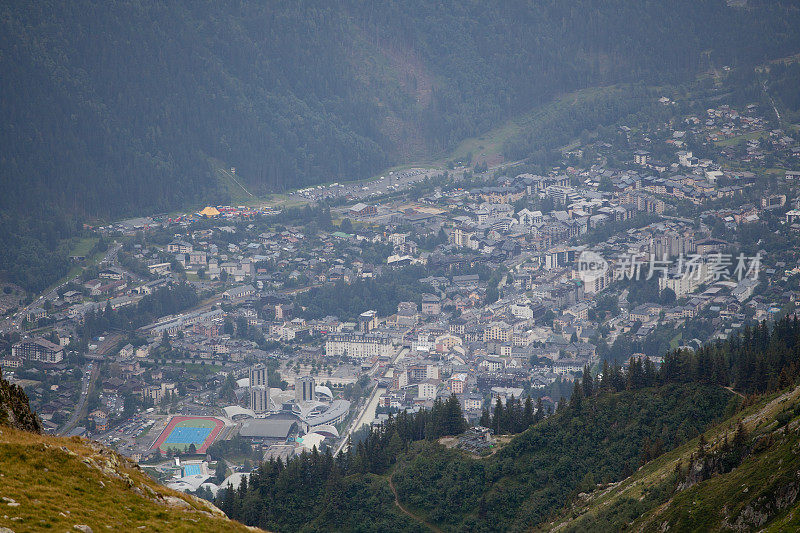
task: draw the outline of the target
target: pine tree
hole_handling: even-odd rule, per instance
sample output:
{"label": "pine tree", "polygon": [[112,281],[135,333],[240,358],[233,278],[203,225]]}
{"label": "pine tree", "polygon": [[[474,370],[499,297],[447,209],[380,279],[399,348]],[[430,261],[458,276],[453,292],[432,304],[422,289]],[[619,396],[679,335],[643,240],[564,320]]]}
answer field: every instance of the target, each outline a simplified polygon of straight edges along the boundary
{"label": "pine tree", "polygon": [[479,425],[487,428],[491,427],[491,416],[488,408],[484,407],[479,421]]}
{"label": "pine tree", "polygon": [[529,395],[526,399],[524,409],[524,418],[523,416],[524,423],[524,427],[526,428],[533,424],[534,420],[533,404],[532,400]]}
{"label": "pine tree", "polygon": [[498,395],[496,402],[493,415],[492,426],[494,430],[495,434],[500,434],[503,432],[502,423],[504,407]]}
{"label": "pine tree", "polygon": [[217,485],[222,483],[226,477],[227,471],[227,467],[223,459],[219,459],[217,463],[215,471],[215,481]]}
{"label": "pine tree", "polygon": [[455,394],[452,393],[444,405],[444,415],[445,421],[443,429],[443,434],[450,435],[457,435],[463,432],[466,424],[463,415],[459,401]]}
{"label": "pine tree", "polygon": [[733,446],[738,448],[744,445],[746,441],[747,436],[747,432],[741,420],[739,420],[736,431],[733,438]]}
{"label": "pine tree", "polygon": [[583,390],[583,395],[587,398],[592,397],[594,388],[593,380],[588,364],[584,367],[582,380]]}
{"label": "pine tree", "polygon": [[573,392],[570,401],[569,406],[578,411],[582,408],[583,392],[583,388],[580,380],[576,379],[573,385]]}
{"label": "pine tree", "polygon": [[516,403],[513,394],[507,399],[504,414],[504,418],[501,422],[506,433],[516,433],[517,422]]}
{"label": "pine tree", "polygon": [[329,523],[336,523],[345,497],[344,485],[342,480],[342,476],[338,466],[332,461],[327,475],[327,479],[325,483],[324,496],[325,507],[323,514]]}
{"label": "pine tree", "polygon": [[392,461],[402,452],[403,448],[403,443],[397,431],[394,428],[392,431],[386,447],[387,454],[390,460]]}

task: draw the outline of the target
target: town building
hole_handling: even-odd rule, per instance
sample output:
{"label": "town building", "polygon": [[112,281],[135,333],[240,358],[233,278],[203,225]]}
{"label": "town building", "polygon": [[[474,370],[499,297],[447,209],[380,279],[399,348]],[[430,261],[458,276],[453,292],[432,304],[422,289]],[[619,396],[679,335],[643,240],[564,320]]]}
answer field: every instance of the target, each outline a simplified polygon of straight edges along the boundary
{"label": "town building", "polygon": [[389,336],[373,333],[352,332],[348,333],[343,332],[330,334],[326,340],[325,349],[326,356],[347,356],[360,359],[378,356],[391,356],[394,352],[394,346]]}
{"label": "town building", "polygon": [[50,363],[60,363],[64,358],[64,347],[53,343],[46,339],[40,337],[36,337],[31,339],[24,339],[20,341],[12,346],[12,357],[19,358],[31,361]]}

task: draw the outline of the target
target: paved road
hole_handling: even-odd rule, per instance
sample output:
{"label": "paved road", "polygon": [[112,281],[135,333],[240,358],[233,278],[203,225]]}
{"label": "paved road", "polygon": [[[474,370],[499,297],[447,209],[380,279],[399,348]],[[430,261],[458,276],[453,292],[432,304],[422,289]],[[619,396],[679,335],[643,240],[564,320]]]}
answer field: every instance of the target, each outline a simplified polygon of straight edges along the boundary
{"label": "paved road", "polygon": [[65,435],[74,428],[79,420],[84,416],[87,406],[88,398],[92,391],[95,383],[99,375],[99,364],[95,363],[88,363],[83,369],[82,383],[81,388],[81,394],[74,410],[72,414],[65,424],[59,429],[58,434]]}
{"label": "paved road", "polygon": [[[99,373],[101,361],[92,361],[83,367],[81,394],[74,410],[67,422],[61,427],[58,433],[64,435],[74,428],[81,419],[87,415],[87,406],[88,398],[94,389]],[[116,333],[107,336],[92,355],[98,357],[104,357],[115,348],[123,337],[120,333]]]}
{"label": "paved road", "polygon": [[[388,172],[383,176],[375,179],[345,182],[326,186],[322,185],[288,193],[290,198],[301,198],[314,202],[338,197],[348,196],[357,201],[362,200],[367,201],[370,197],[403,192],[429,177],[433,177],[447,172],[456,180],[462,180],[467,171],[472,172],[471,168],[466,169],[450,170],[439,168],[424,168],[419,167]],[[490,172],[519,165],[521,161],[513,161],[490,167]]]}
{"label": "paved road", "polygon": [[778,110],[774,100],[771,95],[769,95],[766,82],[765,80],[762,84],[764,93],[766,94],[770,101],[777,118],[779,123],[781,122],[781,116]]}
{"label": "paved road", "polygon": [[386,390],[376,385],[373,389],[370,396],[364,403],[359,413],[348,426],[335,450],[334,457],[341,452],[346,452],[348,445],[350,436],[363,426],[363,424],[371,424],[375,417],[375,411],[378,403],[379,397]]}
{"label": "paved road", "polygon": [[[346,447],[350,436],[364,424],[371,424],[375,417],[376,409],[380,395],[387,391],[385,388],[381,388],[375,385],[368,399],[363,405],[358,414],[348,426],[335,450],[334,456],[338,455],[339,452],[346,451]],[[391,362],[393,365],[404,357],[409,352],[408,348],[404,348],[396,353]]]}

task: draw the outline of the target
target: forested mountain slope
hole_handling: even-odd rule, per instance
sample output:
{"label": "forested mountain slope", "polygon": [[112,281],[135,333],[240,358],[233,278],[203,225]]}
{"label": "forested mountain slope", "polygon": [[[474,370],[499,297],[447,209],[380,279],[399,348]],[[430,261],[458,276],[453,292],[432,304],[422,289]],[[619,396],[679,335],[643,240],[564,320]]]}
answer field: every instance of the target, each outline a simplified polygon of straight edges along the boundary
{"label": "forested mountain slope", "polygon": [[364,177],[388,164],[428,155],[564,92],[595,85],[622,82],[654,83],[680,80],[714,64],[745,65],[798,50],[798,13],[792,2],[748,2],[748,8],[729,8],[724,1],[598,1],[434,2],[418,0],[403,3],[348,0],[337,2],[149,2],[80,0],[75,2],[10,2],[0,8],[0,174],[0,208],[46,210],[104,216],[167,208],[216,193],[208,158],[232,165],[255,190],[277,190],[320,181]]}
{"label": "forested mountain slope", "polygon": [[[521,531],[546,520],[581,491],[590,490],[596,483],[615,481],[630,475],[639,466],[644,440],[657,436],[662,452],[683,443],[719,420],[736,400],[735,395],[719,387],[674,384],[669,386],[617,393],[589,401],[578,413],[571,409],[536,424],[489,458],[477,458],[420,435],[407,441],[404,419],[397,420],[397,429],[390,427],[386,434],[358,448],[352,457],[335,458],[322,454],[307,455],[284,466],[266,462],[243,489],[222,494],[216,504],[232,518],[261,527],[282,531],[424,531],[423,520],[445,531]],[[403,514],[394,503],[390,479],[402,505],[417,517],[417,521]]]}
{"label": "forested mountain slope", "polygon": [[522,531],[543,521],[578,493],[596,484],[623,478],[638,467],[645,441],[658,439],[662,450],[671,449],[722,418],[731,396],[727,391],[705,386],[674,385],[658,388],[613,394],[588,403],[584,408],[547,419],[516,438],[494,456],[484,460],[465,458],[462,453],[434,445],[412,450],[408,460],[395,473],[394,480],[401,502],[445,531]]}
{"label": "forested mountain slope", "polygon": [[[555,527],[553,516],[568,522],[598,488],[613,487],[647,465],[662,469],[638,500],[623,499],[602,509],[605,514],[585,512],[585,521],[570,525],[578,531],[616,530],[673,498],[676,503],[670,515],[674,523],[689,523],[696,512],[679,492],[717,483],[714,476],[748,464],[747,477],[765,480],[762,487],[773,487],[776,495],[794,494],[778,503],[782,513],[798,494],[792,480],[794,459],[782,466],[781,478],[773,477],[767,460],[747,461],[775,443],[763,430],[776,428],[767,418],[774,417],[782,427],[800,415],[800,409],[779,400],[759,415],[751,407],[781,390],[793,390],[800,377],[800,321],[786,318],[769,327],[766,323],[695,351],[669,351],[658,371],[648,360],[632,359],[627,370],[604,365],[601,379],[578,380],[571,399],[550,417],[530,416],[530,406],[496,409],[490,425],[500,430],[509,427],[525,429],[489,457],[478,457],[442,445],[438,437],[460,433],[457,400],[437,404],[432,412],[415,415],[399,414],[342,457],[314,453],[285,464],[273,462],[263,464],[245,487],[221,493],[217,505],[231,517],[252,525],[284,531],[351,530],[411,531],[431,525],[443,531],[522,531]],[[728,512],[734,521],[748,504],[735,508],[742,499],[727,491],[725,497],[706,504],[707,509]],[[753,500],[754,509],[763,512],[767,503]],[[781,441],[780,455],[796,444]],[[708,447],[697,436],[712,429],[704,438],[713,444]],[[680,470],[674,467],[675,458],[685,456]],[[752,518],[745,517],[746,529],[752,529]],[[744,416],[744,428],[737,430],[738,420]],[[796,433],[800,423],[787,426]],[[770,520],[781,513],[769,511]],[[730,446],[724,446],[726,432]]]}
{"label": "forested mountain slope", "polygon": [[796,453],[800,445],[800,386],[753,405],[689,443],[644,466],[634,475],[618,483],[600,486],[583,494],[562,517],[542,525],[541,530],[566,532],[627,530],[638,531],[794,531],[800,528],[800,509],[797,473],[800,469],[800,456]]}
{"label": "forested mountain slope", "polygon": [[378,0],[242,2],[141,2],[131,0],[7,2],[0,6],[0,229],[0,277],[38,291],[67,272],[68,239],[80,235],[82,223],[209,203],[229,203],[231,194],[214,167],[236,167],[237,178],[256,194],[324,182],[367,177],[392,164],[444,156],[461,140],[481,133],[576,90],[621,84],[592,106],[590,101],[565,109],[504,143],[502,157],[515,160],[549,153],[584,131],[649,108],[642,103],[654,100],[651,84],[677,83],[707,69],[727,65],[743,68],[800,51],[800,10],[794,1],[752,0],[743,7],[729,7],[724,0],[663,2],[611,0],[477,2],[415,0],[401,3]]}

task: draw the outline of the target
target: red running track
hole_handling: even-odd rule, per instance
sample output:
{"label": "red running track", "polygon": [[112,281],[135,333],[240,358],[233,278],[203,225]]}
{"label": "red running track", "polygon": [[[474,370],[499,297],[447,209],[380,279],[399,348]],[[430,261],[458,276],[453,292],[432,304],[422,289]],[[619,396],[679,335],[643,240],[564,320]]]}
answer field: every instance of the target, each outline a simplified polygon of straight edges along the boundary
{"label": "red running track", "polygon": [[220,433],[224,427],[224,423],[218,419],[213,417],[185,416],[174,416],[167,425],[153,444],[151,449],[160,448],[174,428],[181,422],[195,420],[203,420],[215,422],[215,426],[203,443],[197,450],[198,453],[204,453],[207,449],[214,441]]}

